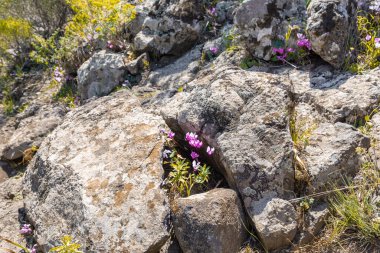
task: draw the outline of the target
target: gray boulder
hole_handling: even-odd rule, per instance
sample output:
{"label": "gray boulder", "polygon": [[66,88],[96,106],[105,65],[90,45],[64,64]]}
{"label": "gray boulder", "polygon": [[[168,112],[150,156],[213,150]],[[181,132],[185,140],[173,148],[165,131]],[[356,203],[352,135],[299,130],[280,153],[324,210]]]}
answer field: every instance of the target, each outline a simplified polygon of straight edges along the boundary
{"label": "gray boulder", "polygon": [[305,212],[303,221],[303,225],[299,235],[298,243],[301,245],[304,245],[310,242],[319,234],[326,223],[326,222],[330,214],[329,209],[328,211],[328,206],[325,202],[316,206],[314,206]]}
{"label": "gray boulder", "polygon": [[356,4],[356,0],[311,0],[310,5],[308,8],[308,13],[307,26],[306,30],[309,36],[313,51],[319,55],[324,60],[337,68],[341,67],[344,63],[348,48],[347,45],[349,39],[355,37],[356,17],[356,12],[357,8]]}
{"label": "gray boulder", "polygon": [[291,203],[285,200],[277,198],[273,198],[268,201],[264,199],[255,205],[258,205],[255,209],[255,226],[259,236],[266,250],[271,250],[283,248],[290,245],[295,236],[297,232],[297,219],[298,215],[296,211]]}
{"label": "gray boulder", "polygon": [[82,99],[87,99],[96,96],[103,96],[109,94],[115,87],[119,85],[124,78],[123,77],[125,70],[124,58],[123,54],[111,53],[104,50],[95,54],[81,66],[78,70],[78,88],[80,95]]}
{"label": "gray boulder", "polygon": [[218,188],[205,193],[193,195],[186,198],[180,198],[175,201],[173,210],[174,214],[174,218],[173,223],[176,236],[184,253],[200,252],[221,253],[227,253],[238,252],[243,242],[246,238],[246,231],[243,222],[245,222],[244,213],[240,201],[236,192],[230,189],[224,189]]}
{"label": "gray boulder", "polygon": [[160,117],[144,112],[136,99],[126,92],[119,92],[111,96],[101,98],[91,102],[68,114],[64,122],[47,137],[27,169],[23,183],[25,206],[28,217],[36,229],[36,239],[45,251],[58,243],[60,236],[67,234],[72,235],[82,245],[85,252],[158,252],[170,236],[165,224],[169,214],[168,200],[165,193],[160,187],[163,174],[161,159],[162,140],[158,136],[158,129],[164,123]]}
{"label": "gray boulder", "polygon": [[135,75],[140,73],[144,71],[149,69],[149,58],[147,54],[145,53],[135,59],[127,63],[126,64],[126,68],[130,74]]}
{"label": "gray boulder", "polygon": [[297,21],[301,24],[304,19],[305,21],[306,7],[305,0],[246,0],[236,9],[234,23],[238,29],[238,33],[242,38],[246,45],[246,46],[254,56],[267,60],[271,59],[272,53],[272,41],[278,39],[280,35],[285,35],[288,29],[290,19]]}
{"label": "gray boulder", "polygon": [[370,140],[348,124],[340,123],[331,124],[327,123],[322,123],[312,134],[308,144],[305,149],[305,163],[311,177],[311,192],[317,191],[318,192],[330,188],[335,184],[342,183],[344,179],[351,178],[357,173],[361,166],[360,157],[356,152],[357,147],[369,148],[370,144]]}

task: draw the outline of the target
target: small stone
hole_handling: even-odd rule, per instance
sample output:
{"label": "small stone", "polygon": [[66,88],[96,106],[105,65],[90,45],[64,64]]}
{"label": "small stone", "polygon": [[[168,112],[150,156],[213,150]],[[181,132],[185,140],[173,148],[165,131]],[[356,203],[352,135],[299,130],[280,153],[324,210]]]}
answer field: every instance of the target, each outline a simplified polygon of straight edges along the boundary
{"label": "small stone", "polygon": [[254,207],[255,212],[254,217],[255,226],[258,234],[266,250],[270,250],[279,249],[289,246],[294,238],[296,234],[297,230],[297,218],[298,216],[296,211],[291,203],[282,199],[275,198],[271,199],[263,199],[256,203]]}
{"label": "small stone", "polygon": [[123,60],[124,56],[121,54],[113,53],[109,53],[105,50],[96,53],[88,60],[78,69],[78,89],[80,93],[81,98],[85,100],[86,99],[96,96],[97,97],[103,96],[108,94],[117,86],[122,82],[125,71],[125,65]]}
{"label": "small stone", "polygon": [[245,220],[243,210],[236,192],[230,189],[224,189],[218,188],[205,193],[193,195],[189,197],[176,199],[174,210],[174,219],[173,223],[176,236],[184,253],[199,252],[222,253],[227,253],[238,252],[243,242],[246,238],[246,231],[243,223]]}

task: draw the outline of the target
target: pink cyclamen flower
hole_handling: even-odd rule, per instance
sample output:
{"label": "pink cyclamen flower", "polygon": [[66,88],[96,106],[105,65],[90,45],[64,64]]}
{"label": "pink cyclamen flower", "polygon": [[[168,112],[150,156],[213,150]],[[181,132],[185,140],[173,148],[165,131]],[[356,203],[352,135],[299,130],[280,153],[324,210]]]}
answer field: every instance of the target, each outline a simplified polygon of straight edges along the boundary
{"label": "pink cyclamen flower", "polygon": [[200,162],[198,162],[194,160],[192,163],[193,168],[195,172],[197,171],[200,166]]}
{"label": "pink cyclamen flower", "polygon": [[368,35],[365,37],[366,41],[367,41],[371,40],[372,36],[370,35]]}
{"label": "pink cyclamen flower", "polygon": [[285,61],[286,57],[287,57],[287,53],[285,49],[283,48],[274,48],[272,49],[273,51],[276,55],[278,60]]}
{"label": "pink cyclamen flower", "polygon": [[216,47],[210,47],[209,49],[211,53],[213,53],[215,56],[218,52],[218,48]]}
{"label": "pink cyclamen flower", "polygon": [[199,156],[199,154],[193,151],[192,150],[191,155],[192,159],[194,160],[198,158]]}
{"label": "pink cyclamen flower", "polygon": [[190,140],[189,143],[189,145],[193,147],[198,149],[202,147],[203,143],[203,142],[197,139],[193,139],[195,140]]}
{"label": "pink cyclamen flower", "polygon": [[300,47],[305,47],[309,50],[311,50],[311,43],[304,34],[300,33],[297,33],[297,39],[298,37],[297,46]]}
{"label": "pink cyclamen flower", "polygon": [[198,138],[198,136],[194,133],[190,132],[192,133],[186,133],[185,138],[185,140],[189,142],[189,141],[193,140],[197,140]]}
{"label": "pink cyclamen flower", "polygon": [[206,151],[208,155],[212,155],[214,153],[215,149],[215,148],[212,147],[212,148],[208,146]]}
{"label": "pink cyclamen flower", "polygon": [[167,134],[169,139],[173,139],[175,135],[175,133],[170,131],[171,132],[167,132],[169,133]]}
{"label": "pink cyclamen flower", "polygon": [[29,227],[32,225],[28,224],[24,224],[20,230],[20,234],[25,235],[30,235],[32,233],[32,229]]}
{"label": "pink cyclamen flower", "polygon": [[295,52],[295,49],[293,48],[287,48],[286,51],[291,53]]}
{"label": "pink cyclamen flower", "polygon": [[375,44],[375,48],[380,48],[380,38],[375,38],[374,40]]}
{"label": "pink cyclamen flower", "polygon": [[216,16],[217,12],[216,14],[216,8],[214,7],[212,7],[209,11],[211,15]]}
{"label": "pink cyclamen flower", "polygon": [[273,49],[273,53],[280,54],[280,55],[284,54],[285,50],[284,48],[273,48],[272,51]]}
{"label": "pink cyclamen flower", "polygon": [[30,253],[37,253],[37,247],[36,249],[37,245],[35,244],[31,250]]}

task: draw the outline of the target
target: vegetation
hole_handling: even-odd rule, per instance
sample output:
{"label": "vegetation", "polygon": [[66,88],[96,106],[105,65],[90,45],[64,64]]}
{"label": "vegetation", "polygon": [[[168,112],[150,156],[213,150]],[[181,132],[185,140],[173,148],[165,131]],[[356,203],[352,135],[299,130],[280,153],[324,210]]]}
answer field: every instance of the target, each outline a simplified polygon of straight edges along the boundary
{"label": "vegetation", "polygon": [[[49,252],[60,253],[82,253],[82,251],[78,250],[82,247],[80,244],[73,242],[73,238],[70,236],[66,235],[62,237],[61,241],[61,245],[54,247],[49,250]],[[26,253],[37,253],[37,245],[35,245],[31,248],[29,248],[25,247],[18,243],[8,239],[1,237],[0,236],[0,241],[4,241],[5,242],[11,246],[13,246],[21,250]],[[0,250],[2,250],[5,252],[17,252],[13,250],[8,248],[0,248]],[[23,229],[19,232],[24,235],[24,236],[29,235],[29,230],[27,234],[23,233]]]}
{"label": "vegetation", "polygon": [[301,33],[301,28],[297,26],[289,26],[287,33],[283,36],[279,36],[278,39],[272,42],[273,46],[273,54],[272,61],[277,62],[281,62],[289,64],[295,67],[295,66],[289,62],[296,62],[297,64],[304,65],[310,62],[308,58],[310,53],[311,47],[311,43],[303,33]]}
{"label": "vegetation", "polygon": [[[165,183],[172,193],[182,196],[190,196],[195,185],[196,186],[201,186],[209,181],[210,171],[210,167],[205,164],[201,165],[199,158],[198,150],[202,148],[203,144],[195,133],[186,133],[186,140],[189,144],[190,150],[189,158],[184,158],[177,150],[180,146],[174,139],[175,134],[171,132],[166,133],[163,129],[160,133],[165,135],[166,140],[165,145],[167,147],[163,152],[164,165],[169,165],[170,169],[170,172]],[[214,149],[207,146],[206,153],[211,156],[214,152]]]}
{"label": "vegetation", "polygon": [[[77,69],[93,52],[96,48],[101,47],[102,43],[108,40],[116,41],[122,36],[118,37],[122,32],[124,25],[134,19],[136,14],[133,4],[120,4],[121,0],[109,0],[105,1],[91,0],[66,0],[50,1],[46,0],[38,1],[32,0],[20,1],[0,0],[0,5],[4,14],[0,15],[0,61],[3,66],[10,65],[14,65],[23,66],[29,59],[38,65],[48,66],[58,64],[64,66],[69,72]],[[17,55],[18,59],[14,62],[11,61],[13,55]],[[10,50],[16,51],[12,54]]]}
{"label": "vegetation", "polygon": [[367,70],[372,69],[380,65],[380,33],[380,13],[374,13],[374,14],[363,12],[359,12],[357,20],[357,28],[359,35],[359,41],[351,41],[351,45],[350,50],[347,61],[348,63],[348,69],[355,73],[362,73]]}

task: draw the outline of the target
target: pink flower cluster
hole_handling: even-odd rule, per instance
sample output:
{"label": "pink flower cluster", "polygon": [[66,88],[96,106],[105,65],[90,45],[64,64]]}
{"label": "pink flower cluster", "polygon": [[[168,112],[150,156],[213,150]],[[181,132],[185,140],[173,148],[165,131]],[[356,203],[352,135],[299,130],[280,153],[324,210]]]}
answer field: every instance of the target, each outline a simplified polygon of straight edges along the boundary
{"label": "pink flower cluster", "polygon": [[28,224],[24,224],[20,230],[20,234],[24,235],[28,235],[32,234],[33,231],[30,226],[32,225]]}
{"label": "pink flower cluster", "polygon": [[[198,135],[194,133],[189,133],[189,132],[185,134],[185,139],[189,144],[190,146],[194,148],[199,149],[203,146],[203,142],[198,139]],[[194,151],[192,151],[190,155],[193,160],[192,164],[194,171],[197,171],[200,166],[200,161],[199,163],[198,159],[200,155],[196,152]],[[207,154],[211,156],[214,152],[215,150],[216,149],[208,146],[206,150]]]}
{"label": "pink flower cluster", "polygon": [[203,143],[202,141],[198,140],[198,136],[194,133],[187,133],[185,137],[185,140],[188,141],[188,142],[190,146],[198,149],[202,147]]}
{"label": "pink flower cluster", "polygon": [[297,46],[301,48],[303,47],[304,48],[308,48],[306,49],[311,50],[311,42],[307,39],[305,35],[300,33],[297,33],[297,39],[298,37]]}
{"label": "pink flower cluster", "polygon": [[114,46],[112,42],[111,41],[107,41],[107,48],[112,49],[114,48]]}
{"label": "pink flower cluster", "polygon": [[[289,48],[274,48],[272,49],[274,54],[276,55],[277,59],[284,62],[287,58],[289,54],[289,53],[293,53],[297,50],[291,47],[287,47]],[[311,50],[311,43],[304,34],[298,33],[297,35],[298,41],[297,39],[297,44],[298,48],[305,48],[309,50]],[[281,39],[281,40],[285,40],[282,36]]]}
{"label": "pink flower cluster", "polygon": [[60,67],[56,67],[54,71],[54,76],[55,82],[56,80],[59,84],[61,82],[64,76],[63,71],[64,70]]}
{"label": "pink flower cluster", "polygon": [[278,60],[285,61],[288,55],[288,53],[292,53],[296,51],[294,49],[290,47],[291,48],[273,48],[273,53],[275,53],[277,57]]}
{"label": "pink flower cluster", "polygon": [[216,55],[217,54],[219,50],[218,51],[218,47],[210,47],[209,49],[212,54]]}

